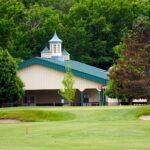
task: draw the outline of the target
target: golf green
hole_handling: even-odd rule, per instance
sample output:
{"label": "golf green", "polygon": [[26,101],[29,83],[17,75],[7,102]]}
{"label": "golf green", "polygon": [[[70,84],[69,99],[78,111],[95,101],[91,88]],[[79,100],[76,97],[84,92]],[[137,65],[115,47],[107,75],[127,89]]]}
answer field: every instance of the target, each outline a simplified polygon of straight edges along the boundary
{"label": "golf green", "polygon": [[6,123],[0,124],[0,150],[150,150],[150,121],[144,121],[139,119],[140,116],[150,114],[150,106],[132,106],[100,107],[95,107],[30,107],[8,108],[0,109],[0,119],[17,119],[23,121],[18,123]]}

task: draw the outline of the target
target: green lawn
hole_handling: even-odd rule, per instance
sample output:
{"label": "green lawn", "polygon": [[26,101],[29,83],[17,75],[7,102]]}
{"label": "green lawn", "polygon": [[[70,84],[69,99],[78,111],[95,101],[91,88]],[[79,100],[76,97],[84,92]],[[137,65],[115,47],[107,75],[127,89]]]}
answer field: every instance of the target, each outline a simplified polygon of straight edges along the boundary
{"label": "green lawn", "polygon": [[[150,114],[150,106],[146,106],[140,107],[141,106],[131,107],[128,106],[124,107],[119,106],[117,107],[35,107],[0,109],[0,118],[16,118],[26,122],[14,124],[0,124],[0,150],[150,150],[150,121],[143,121],[138,119],[139,116],[143,114]],[[27,127],[29,131],[28,135],[25,134],[25,130]],[[28,122],[33,121],[35,122]]]}

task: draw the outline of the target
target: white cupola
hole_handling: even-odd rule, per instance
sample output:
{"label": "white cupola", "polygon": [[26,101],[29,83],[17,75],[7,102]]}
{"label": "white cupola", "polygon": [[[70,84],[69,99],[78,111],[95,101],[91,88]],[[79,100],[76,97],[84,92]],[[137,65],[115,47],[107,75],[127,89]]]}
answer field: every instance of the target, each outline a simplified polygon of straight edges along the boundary
{"label": "white cupola", "polygon": [[53,57],[58,56],[62,56],[62,39],[61,41],[57,35],[56,30],[54,34],[54,35],[50,41],[49,39],[49,43],[50,51],[52,57],[55,56]]}
{"label": "white cupola", "polygon": [[62,52],[62,40],[58,38],[60,37],[57,36],[56,30],[51,40],[49,40],[49,48],[45,47],[41,52],[41,56],[42,58],[46,58],[55,60],[60,61],[66,61],[70,60],[70,54],[64,49]]}

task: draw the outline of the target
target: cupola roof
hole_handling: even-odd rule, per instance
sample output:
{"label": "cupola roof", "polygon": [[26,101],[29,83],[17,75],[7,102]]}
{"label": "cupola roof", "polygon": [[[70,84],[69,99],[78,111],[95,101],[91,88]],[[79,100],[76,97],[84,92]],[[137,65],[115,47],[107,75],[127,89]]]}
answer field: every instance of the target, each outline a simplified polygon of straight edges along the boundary
{"label": "cupola roof", "polygon": [[49,40],[50,43],[54,42],[58,42],[62,43],[62,41],[57,35],[56,30],[51,40]]}
{"label": "cupola roof", "polygon": [[71,55],[66,51],[68,50],[64,49],[63,50],[62,54],[65,55]]}
{"label": "cupola roof", "polygon": [[46,47],[40,52],[43,53],[47,53],[51,51]]}

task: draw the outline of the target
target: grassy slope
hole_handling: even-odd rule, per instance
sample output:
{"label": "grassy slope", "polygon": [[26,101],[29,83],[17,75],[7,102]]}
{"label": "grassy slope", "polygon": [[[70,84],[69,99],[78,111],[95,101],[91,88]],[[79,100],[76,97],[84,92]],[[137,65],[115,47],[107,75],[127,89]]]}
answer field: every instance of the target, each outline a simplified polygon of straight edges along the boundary
{"label": "grassy slope", "polygon": [[[64,113],[69,114],[73,114],[75,117],[71,120],[43,122],[26,123],[12,124],[0,124],[0,150],[121,150],[149,150],[150,146],[150,121],[144,121],[138,120],[138,117],[143,114],[150,114],[150,106],[145,107],[63,107],[59,108],[43,107],[34,107],[32,110],[47,110],[58,115]],[[31,110],[30,108],[18,108],[17,111],[24,110],[22,111]],[[25,129],[27,126],[29,129],[29,133],[27,136],[25,133]],[[14,111],[17,109],[3,109],[1,111]]]}
{"label": "grassy slope", "polygon": [[0,119],[15,119],[25,122],[35,122],[50,121],[54,121],[69,120],[74,118],[74,115],[72,113],[66,112],[50,111],[39,110],[25,109],[25,110],[11,109],[13,110],[9,109],[8,110],[2,109],[4,110],[0,110]]}

